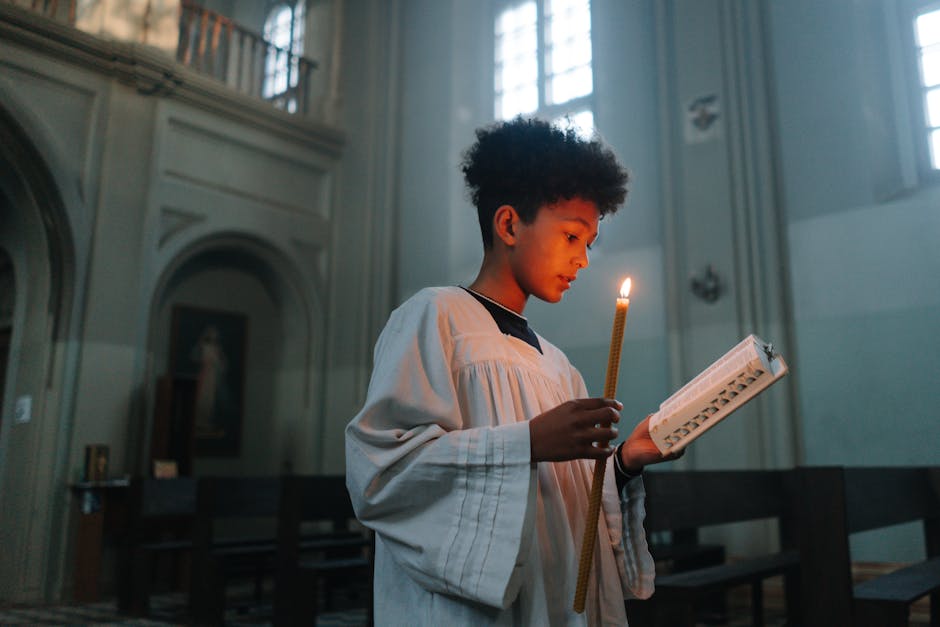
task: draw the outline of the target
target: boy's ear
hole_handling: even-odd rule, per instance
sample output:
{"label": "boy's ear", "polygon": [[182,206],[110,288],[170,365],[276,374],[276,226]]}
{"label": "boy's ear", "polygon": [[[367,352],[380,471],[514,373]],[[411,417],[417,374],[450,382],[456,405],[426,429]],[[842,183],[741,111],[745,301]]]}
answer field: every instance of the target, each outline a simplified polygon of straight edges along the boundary
{"label": "boy's ear", "polygon": [[494,234],[508,246],[514,245],[516,240],[515,227],[520,221],[520,217],[514,208],[510,205],[501,205],[494,214]]}

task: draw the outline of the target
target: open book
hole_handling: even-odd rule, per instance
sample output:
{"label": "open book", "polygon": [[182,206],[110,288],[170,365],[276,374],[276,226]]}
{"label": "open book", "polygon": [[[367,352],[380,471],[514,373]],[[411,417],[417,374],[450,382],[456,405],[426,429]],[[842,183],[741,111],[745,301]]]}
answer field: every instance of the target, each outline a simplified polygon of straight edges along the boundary
{"label": "open book", "polygon": [[782,357],[774,352],[773,346],[754,335],[750,335],[662,403],[658,412],[652,415],[649,422],[649,431],[654,442],[663,454],[676,453],[786,374],[788,368]]}

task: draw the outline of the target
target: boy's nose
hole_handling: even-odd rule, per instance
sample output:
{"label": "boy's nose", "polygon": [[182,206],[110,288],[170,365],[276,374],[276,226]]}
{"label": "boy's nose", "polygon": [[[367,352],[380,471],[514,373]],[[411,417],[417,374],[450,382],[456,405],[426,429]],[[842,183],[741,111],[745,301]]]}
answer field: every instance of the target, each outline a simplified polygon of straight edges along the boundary
{"label": "boy's nose", "polygon": [[579,269],[583,269],[589,267],[589,259],[587,250],[583,250],[574,260],[575,264]]}

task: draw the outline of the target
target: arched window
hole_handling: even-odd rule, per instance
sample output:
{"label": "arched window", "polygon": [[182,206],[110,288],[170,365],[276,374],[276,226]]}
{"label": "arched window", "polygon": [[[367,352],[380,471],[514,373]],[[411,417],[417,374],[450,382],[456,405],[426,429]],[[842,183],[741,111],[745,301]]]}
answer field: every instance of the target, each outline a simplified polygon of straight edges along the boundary
{"label": "arched window", "polygon": [[280,107],[292,112],[296,110],[297,96],[293,91],[298,83],[298,60],[303,53],[304,22],[305,8],[303,0],[299,0],[295,3],[280,2],[271,8],[265,21],[263,37],[269,44],[265,62],[265,76],[261,95]]}
{"label": "arched window", "polygon": [[587,136],[594,131],[591,6],[589,0],[499,0],[495,26],[495,115],[497,119],[509,119],[519,114],[532,114],[562,124],[570,123]]}
{"label": "arched window", "polygon": [[923,121],[926,139],[929,168],[934,171],[940,170],[940,4],[933,2],[918,3],[915,9],[913,22],[919,84],[919,91],[917,100],[923,108]]}

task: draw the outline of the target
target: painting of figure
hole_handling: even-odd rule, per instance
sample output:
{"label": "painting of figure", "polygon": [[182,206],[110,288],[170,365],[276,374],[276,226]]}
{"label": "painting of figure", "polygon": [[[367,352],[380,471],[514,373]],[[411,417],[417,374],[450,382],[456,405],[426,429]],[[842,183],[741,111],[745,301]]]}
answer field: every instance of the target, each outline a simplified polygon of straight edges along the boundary
{"label": "painting of figure", "polygon": [[196,456],[237,456],[240,449],[243,397],[245,350],[247,331],[247,317],[243,314],[179,305],[173,308],[173,329],[171,335],[171,366],[174,379],[189,379],[195,382],[195,399],[192,413]]}

